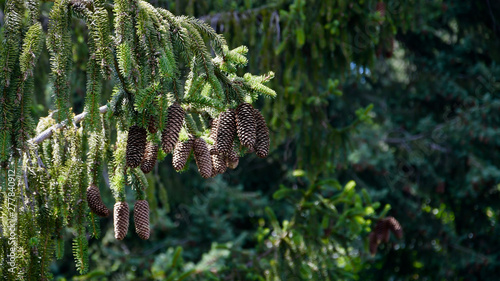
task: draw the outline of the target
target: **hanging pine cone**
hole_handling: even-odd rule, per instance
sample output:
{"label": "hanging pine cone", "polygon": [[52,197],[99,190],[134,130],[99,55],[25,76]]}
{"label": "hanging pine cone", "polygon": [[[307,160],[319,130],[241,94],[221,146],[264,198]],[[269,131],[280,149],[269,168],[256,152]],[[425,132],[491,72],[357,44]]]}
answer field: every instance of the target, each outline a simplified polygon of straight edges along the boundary
{"label": "hanging pine cone", "polygon": [[211,156],[212,155],[217,154],[217,147],[216,143],[217,137],[217,131],[219,118],[215,118],[217,119],[212,119],[210,123],[210,134],[209,138],[212,140],[214,144],[209,148]]}
{"label": "hanging pine cone", "polygon": [[218,174],[223,174],[226,170],[227,166],[223,156],[217,155],[219,154],[215,154],[211,156],[212,158],[213,167],[214,173],[213,177],[214,176]]}
{"label": "hanging pine cone", "polygon": [[238,106],[236,110],[236,114],[237,134],[239,138],[242,145],[249,148],[253,147],[255,143],[256,137],[256,125],[254,113],[254,108],[248,103],[243,103]]}
{"label": "hanging pine cone", "polygon": [[371,232],[369,236],[369,249],[372,256],[376,254],[378,246],[378,242],[377,240],[376,233],[375,232]]}
{"label": "hanging pine cone", "polygon": [[156,117],[154,115],[150,115],[148,123],[148,131],[152,134],[156,134],[158,130],[158,126]]}
{"label": "hanging pine cone", "polygon": [[389,228],[386,228],[385,232],[384,232],[382,237],[381,237],[383,242],[385,243],[389,242],[390,237],[390,233]]}
{"label": "hanging pine cone", "polygon": [[234,169],[238,166],[239,162],[239,156],[237,152],[233,149],[232,149],[230,154],[226,158],[226,164],[230,169]]}
{"label": "hanging pine cone", "polygon": [[153,143],[154,142],[148,142],[146,146],[146,148],[143,161],[141,164],[141,170],[146,174],[152,171],[155,165],[156,164],[159,147],[158,145]]}
{"label": "hanging pine cone", "polygon": [[200,174],[203,178],[210,178],[212,175],[212,171],[213,169],[211,155],[210,155],[207,143],[203,139],[199,138],[196,138],[193,145],[195,160],[199,170]]}
{"label": "hanging pine cone", "polygon": [[145,240],[149,239],[150,233],[149,210],[149,205],[147,201],[145,200],[137,200],[134,206],[134,221],[136,232],[141,239]]}
{"label": "hanging pine cone", "polygon": [[129,225],[129,208],[127,202],[116,202],[114,206],[114,226],[115,238],[119,240],[123,240],[127,234]]}
{"label": "hanging pine cone", "polygon": [[248,154],[256,152],[255,151],[255,147],[252,147],[248,149],[245,153],[249,153]]}
{"label": "hanging pine cone", "polygon": [[226,171],[227,167],[227,165],[224,157],[220,155],[216,154],[212,156],[213,166],[214,164],[214,169],[217,173],[218,174],[222,174]]}
{"label": "hanging pine cone", "polygon": [[386,219],[382,219],[378,221],[373,231],[375,233],[377,241],[380,245],[381,241],[388,242],[390,233],[389,230],[389,228]]}
{"label": "hanging pine cone", "polygon": [[254,146],[254,149],[258,157],[263,158],[267,157],[269,150],[270,144],[269,131],[265,120],[259,110],[255,109],[253,110],[256,123],[256,138]]}
{"label": "hanging pine cone", "polygon": [[162,133],[162,148],[165,153],[170,153],[175,147],[178,141],[179,137],[179,133],[182,127],[183,121],[184,123],[185,113],[181,106],[177,103],[173,103],[168,109],[168,113],[166,125]]}
{"label": "hanging pine cone", "polygon": [[402,228],[398,221],[393,217],[391,216],[392,217],[387,217],[386,220],[388,227],[394,234],[398,239],[401,239],[403,237],[403,233]]}
{"label": "hanging pine cone", "polygon": [[175,170],[178,171],[183,170],[186,164],[192,149],[194,140],[190,137],[187,141],[182,142],[178,142],[174,149],[173,154],[172,163]]}
{"label": "hanging pine cone", "polygon": [[129,128],[126,150],[126,158],[127,166],[134,168],[138,167],[142,161],[144,155],[146,143],[147,133],[145,129],[135,125],[134,125]]}
{"label": "hanging pine cone", "polygon": [[101,217],[105,217],[109,216],[109,210],[102,201],[99,189],[96,185],[92,184],[87,189],[87,203],[92,212],[97,215]]}
{"label": "hanging pine cone", "polygon": [[381,17],[383,18],[385,15],[386,10],[386,6],[384,2],[377,2],[376,5],[376,11],[378,11],[379,12]]}
{"label": "hanging pine cone", "polygon": [[234,138],[236,134],[236,115],[234,110],[229,110],[224,112],[220,115],[217,127],[216,148],[217,151],[220,155],[225,156],[229,155],[232,151]]}

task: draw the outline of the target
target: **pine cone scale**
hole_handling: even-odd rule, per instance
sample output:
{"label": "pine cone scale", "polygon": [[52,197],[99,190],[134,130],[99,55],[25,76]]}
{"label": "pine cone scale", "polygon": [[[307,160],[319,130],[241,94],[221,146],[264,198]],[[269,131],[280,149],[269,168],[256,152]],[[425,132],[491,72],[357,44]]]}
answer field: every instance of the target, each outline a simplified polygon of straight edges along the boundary
{"label": "pine cone scale", "polygon": [[114,206],[114,226],[115,238],[118,240],[123,240],[127,234],[129,225],[129,208],[127,203],[125,202],[117,202]]}
{"label": "pine cone scale", "polygon": [[186,141],[177,143],[177,144],[173,152],[173,156],[172,161],[173,166],[176,171],[179,171],[184,169],[187,163],[190,154],[193,147],[193,139],[191,138]]}
{"label": "pine cone scale", "polygon": [[196,163],[201,176],[204,178],[211,178],[213,169],[212,160],[207,143],[202,139],[197,137],[194,141],[193,147],[195,158]]}
{"label": "pine cone scale", "polygon": [[141,166],[141,170],[146,174],[152,171],[155,165],[156,165],[158,152],[159,148],[158,145],[157,145],[152,142],[148,142],[146,146],[143,163],[142,161]]}
{"label": "pine cone scale", "polygon": [[387,217],[379,220],[372,231],[369,236],[369,248],[371,255],[375,255],[377,251],[378,245],[383,242],[385,243],[389,242],[390,232],[392,231],[398,239],[402,238],[403,234],[401,226],[397,220],[393,217]]}
{"label": "pine cone scale", "polygon": [[237,134],[240,141],[243,146],[250,148],[254,146],[256,138],[256,125],[254,113],[254,108],[248,103],[241,103],[236,110],[236,114]]}
{"label": "pine cone scale", "polygon": [[401,239],[403,236],[403,231],[401,226],[399,222],[393,217],[387,217],[386,219],[387,221],[388,229],[390,229],[398,239]]}
{"label": "pine cone scale", "polygon": [[87,189],[87,203],[92,212],[97,215],[101,217],[105,217],[109,216],[110,211],[109,210],[104,204],[101,198],[100,192],[98,187],[97,186],[92,184]]}
{"label": "pine cone scale", "polygon": [[145,129],[140,127],[136,125],[132,125],[129,129],[126,150],[126,162],[128,167],[134,168],[138,167],[141,163],[143,159],[145,153],[147,133]]}
{"label": "pine cone scale", "polygon": [[152,134],[156,134],[158,130],[157,121],[156,117],[153,115],[151,115],[148,122],[148,131]]}
{"label": "pine cone scale", "polygon": [[213,169],[214,171],[214,176],[218,174],[222,174],[226,171],[227,167],[226,163],[223,156],[217,155],[219,154],[215,154],[213,155],[212,156]]}
{"label": "pine cone scale", "polygon": [[168,109],[168,113],[166,126],[162,132],[162,148],[165,153],[169,153],[173,151],[178,141],[180,132],[185,118],[185,113],[181,106],[177,103],[173,103]]}
{"label": "pine cone scale", "polygon": [[136,232],[141,239],[145,240],[149,239],[150,233],[149,210],[149,205],[147,201],[145,200],[137,200],[134,206],[134,221]]}
{"label": "pine cone scale", "polygon": [[256,138],[254,146],[254,149],[258,157],[263,158],[267,157],[269,151],[270,143],[269,130],[267,126],[266,121],[258,109],[254,109],[253,113],[255,118],[256,126]]}
{"label": "pine cone scale", "polygon": [[239,162],[239,156],[237,152],[233,149],[232,149],[230,154],[226,157],[226,164],[230,169],[234,169],[238,166]]}
{"label": "pine cone scale", "polygon": [[211,119],[210,128],[210,134],[209,138],[213,141],[213,145],[211,146],[210,147],[210,153],[211,155],[218,154],[217,149],[217,143],[216,145],[217,137],[217,132],[219,120],[219,118],[217,118],[212,120]]}
{"label": "pine cone scale", "polygon": [[220,115],[217,128],[216,147],[217,152],[223,156],[229,155],[231,151],[233,146],[233,142],[236,135],[236,115],[233,110],[229,110],[224,112]]}

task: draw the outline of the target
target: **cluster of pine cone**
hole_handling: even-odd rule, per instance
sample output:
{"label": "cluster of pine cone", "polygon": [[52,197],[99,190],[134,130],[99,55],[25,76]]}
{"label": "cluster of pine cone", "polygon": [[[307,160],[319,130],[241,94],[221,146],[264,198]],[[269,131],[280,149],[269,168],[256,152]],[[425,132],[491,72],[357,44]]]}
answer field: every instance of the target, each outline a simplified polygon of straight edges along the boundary
{"label": "cluster of pine cone", "polygon": [[[210,145],[203,139],[190,135],[188,140],[179,143],[179,136],[185,117],[185,112],[179,104],[175,103],[168,108],[166,126],[161,135],[162,148],[165,153],[173,153],[172,165],[176,171],[184,170],[192,150],[200,175],[206,179],[225,172],[228,167],[232,169],[236,168],[239,162],[239,156],[234,144],[235,136],[239,138],[241,145],[248,148],[250,152],[255,152],[261,159],[268,155],[270,142],[268,129],[264,118],[260,112],[247,103],[240,104],[235,110],[231,109],[224,112],[216,119],[211,122],[210,140],[215,144]],[[147,133],[145,129],[134,125],[129,130],[126,155],[127,166],[133,168],[140,166],[144,173],[150,172],[155,165],[159,147],[152,143],[146,141]],[[151,133],[155,133],[157,129],[153,119],[148,128]]]}
{"label": "cluster of pine cone", "polygon": [[[141,239],[145,240],[149,239],[150,234],[149,211],[149,203],[145,200],[137,200],[134,206],[134,215],[133,215],[136,233]],[[114,226],[115,238],[119,240],[123,240],[127,234],[129,225],[129,208],[127,202],[116,202],[114,206]]]}
{"label": "cluster of pine cone", "polygon": [[134,125],[129,128],[126,151],[126,163],[128,167],[135,168],[140,165],[141,170],[145,173],[150,173],[156,164],[159,147],[152,142],[147,142],[147,133],[145,129],[140,127],[136,125]]}
{"label": "cluster of pine cone", "polygon": [[235,137],[238,136],[241,144],[249,149],[250,152],[255,152],[259,157],[263,158],[268,155],[270,142],[268,129],[264,118],[260,112],[247,103],[242,103],[235,110],[231,109],[221,113],[219,117],[211,121],[211,127],[210,138],[214,145],[208,145],[204,139],[191,137],[186,141],[177,143],[174,149],[173,156],[173,167],[178,171],[184,169],[192,149],[193,150],[196,163],[202,177],[207,178],[212,177],[225,172],[227,168],[235,169],[239,162],[239,156],[234,143]]}
{"label": "cluster of pine cone", "polygon": [[[134,206],[134,220],[136,232],[140,238],[145,240],[149,239],[150,232],[149,215],[149,206],[147,200],[137,200]],[[119,240],[124,239],[128,231],[129,223],[129,208],[127,202],[117,202],[114,206],[114,224],[115,238]],[[98,216],[103,217],[109,216],[110,212],[103,202],[101,198],[100,192],[97,186],[92,183],[87,189],[87,203],[92,212]]]}
{"label": "cluster of pine cone", "polygon": [[402,228],[400,224],[394,217],[390,216],[390,217],[385,218],[378,221],[375,227],[369,236],[369,248],[371,255],[375,255],[377,251],[378,245],[382,243],[382,242],[387,243],[390,237],[390,231],[399,239],[403,238],[403,233]]}
{"label": "cluster of pine cone", "polygon": [[[248,103],[242,103],[235,109],[230,109],[224,112],[216,119],[211,121],[210,139],[214,145],[210,145],[203,139],[190,135],[188,140],[179,143],[179,134],[184,123],[185,113],[179,104],[175,103],[168,108],[166,127],[161,133],[161,143],[164,153],[173,153],[173,166],[176,171],[184,170],[192,150],[200,175],[206,179],[225,172],[227,168],[235,169],[239,162],[239,155],[234,143],[237,135],[242,146],[247,147],[249,152],[255,152],[257,156],[263,158],[268,155],[270,142],[268,129],[264,118],[260,112]],[[151,172],[157,161],[159,146],[152,142],[147,142],[147,130],[134,124],[129,129],[126,150],[126,165],[131,168],[140,167],[145,174]],[[148,239],[150,234],[149,215],[149,206],[146,200],[138,200],[134,206],[134,218],[136,233],[143,239]],[[117,202],[114,206],[114,222],[115,238],[119,240],[124,239],[128,231],[129,223],[129,208],[127,202]],[[87,190],[87,202],[92,212],[101,217],[107,217],[110,212],[101,199],[99,188],[95,185],[91,185]],[[147,129],[152,135],[157,132],[156,119],[152,116]]]}
{"label": "cluster of pine cone", "polygon": [[266,122],[260,111],[254,108],[248,103],[242,103],[234,110],[227,110],[221,114],[215,123],[215,134],[214,138],[215,142],[215,153],[226,157],[230,157],[233,148],[234,138],[237,134],[242,146],[248,147],[250,152],[255,152],[260,158],[265,158],[269,152],[269,131],[267,127]]}

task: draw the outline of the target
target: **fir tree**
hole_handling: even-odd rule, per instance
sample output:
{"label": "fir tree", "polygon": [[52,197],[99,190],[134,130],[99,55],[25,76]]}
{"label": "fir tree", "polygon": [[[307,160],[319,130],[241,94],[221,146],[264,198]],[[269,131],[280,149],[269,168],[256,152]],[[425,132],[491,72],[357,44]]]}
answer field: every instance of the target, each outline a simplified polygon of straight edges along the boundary
{"label": "fir tree", "polygon": [[[275,92],[262,84],[267,81],[246,79],[236,70],[246,64],[246,46],[230,50],[224,38],[205,23],[192,17],[176,16],[166,9],[157,8],[142,0],[116,0],[111,7],[106,1],[56,0],[50,8],[48,30],[44,31],[39,19],[40,2],[35,0],[23,1],[14,0],[6,2],[0,61],[0,160],[4,168],[24,175],[24,180],[17,176],[13,189],[17,197],[15,206],[19,213],[19,218],[13,228],[9,226],[8,198],[2,197],[2,221],[3,225],[0,272],[10,280],[48,280],[52,278],[49,267],[54,256],[62,259],[64,247],[64,231],[69,228],[73,234],[72,248],[76,266],[81,275],[89,270],[89,244],[87,232],[97,239],[100,235],[98,216],[107,216],[109,212],[101,198],[99,188],[105,170],[110,172],[109,184],[116,202],[114,210],[116,239],[126,239],[129,216],[126,194],[128,185],[135,191],[137,202],[134,212],[136,230],[143,240],[149,237],[149,206],[146,200],[147,181],[139,166],[146,172],[150,172],[156,163],[159,137],[157,131],[165,133],[164,153],[170,153],[176,147],[185,143],[188,135],[195,136],[195,156],[203,176],[208,178],[212,173],[212,162],[205,139],[209,138],[210,132],[206,125],[207,118],[214,119],[227,110],[235,108],[244,101],[254,103],[259,95],[275,97]],[[71,79],[73,64],[71,25],[74,17],[84,21],[88,28],[85,105],[83,113],[76,115],[72,111]],[[30,105],[34,89],[33,73],[39,58],[47,52],[50,58],[50,90],[53,94],[53,110],[48,118],[41,118],[35,129]],[[13,274],[7,260],[7,237],[12,237],[17,244],[14,261],[19,267]],[[101,93],[108,84],[115,86],[110,102],[103,101]],[[175,167],[182,169],[192,148],[183,152],[181,163]],[[6,172],[1,183],[9,182]]]}

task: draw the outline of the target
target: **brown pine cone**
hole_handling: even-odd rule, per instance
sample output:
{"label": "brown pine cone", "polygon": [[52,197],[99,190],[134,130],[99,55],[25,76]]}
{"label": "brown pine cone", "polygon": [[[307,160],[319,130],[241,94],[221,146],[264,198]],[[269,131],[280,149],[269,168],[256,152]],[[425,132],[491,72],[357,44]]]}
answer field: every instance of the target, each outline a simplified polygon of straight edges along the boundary
{"label": "brown pine cone", "polygon": [[239,156],[237,152],[233,149],[232,148],[230,155],[226,157],[226,164],[230,169],[234,169],[238,166],[239,162]]}
{"label": "brown pine cone", "polygon": [[233,142],[236,135],[236,115],[234,110],[228,110],[220,114],[217,128],[216,147],[217,152],[222,156],[228,156],[231,152],[233,148]]}
{"label": "brown pine cone", "polygon": [[150,233],[149,210],[149,205],[147,201],[145,200],[137,200],[134,206],[134,221],[136,232],[141,239],[145,240],[149,239]]}
{"label": "brown pine cone", "polygon": [[114,226],[115,238],[119,240],[123,240],[127,234],[129,225],[129,208],[127,202],[116,202],[114,206]]}
{"label": "brown pine cone", "polygon": [[207,144],[204,140],[200,138],[196,138],[193,145],[195,160],[199,170],[200,174],[203,178],[210,178],[212,175],[212,171],[213,169],[211,156],[209,152],[209,149]]}
{"label": "brown pine cone", "polygon": [[215,118],[217,119],[212,119],[210,123],[210,134],[209,138],[212,140],[214,144],[213,145],[209,147],[210,153],[212,155],[217,154],[217,144],[216,146],[217,134],[218,122],[219,118]]}
{"label": "brown pine cone", "polygon": [[375,255],[377,251],[378,245],[379,244],[377,240],[376,234],[375,232],[371,232],[369,235],[369,249],[372,256],[374,256]]}
{"label": "brown pine cone", "polygon": [[99,189],[96,185],[92,184],[87,189],[87,203],[92,212],[97,215],[101,217],[105,217],[109,216],[110,211],[109,210],[102,201]]}
{"label": "brown pine cone", "polygon": [[144,156],[145,149],[146,143],[147,133],[145,129],[135,125],[134,125],[129,128],[126,150],[126,162],[128,167],[134,168],[138,167],[141,163]]}
{"label": "brown pine cone", "polygon": [[384,2],[377,2],[376,5],[376,11],[378,11],[379,12],[381,17],[384,17],[385,15],[386,10],[386,6]]}
{"label": "brown pine cone", "polygon": [[148,123],[148,131],[152,134],[156,134],[158,130],[158,126],[156,117],[154,115],[150,115]]}
{"label": "brown pine cone", "polygon": [[389,242],[390,236],[390,231],[388,227],[387,227],[383,233],[382,237],[381,238],[384,243],[385,243]]}
{"label": "brown pine cone", "polygon": [[183,170],[186,164],[192,149],[194,140],[190,137],[189,139],[183,142],[178,142],[174,149],[173,154],[172,163],[175,170],[178,171]]}
{"label": "brown pine cone", "polygon": [[211,156],[212,158],[213,167],[214,173],[213,177],[214,176],[218,174],[223,174],[226,170],[227,166],[223,156],[217,155],[219,154],[215,154]]}
{"label": "brown pine cone", "polygon": [[175,147],[178,141],[179,137],[179,133],[182,127],[185,117],[185,113],[181,106],[177,103],[173,103],[168,109],[168,113],[166,125],[162,132],[162,148],[165,153],[170,153]]}
{"label": "brown pine cone", "polygon": [[237,134],[239,138],[242,145],[249,148],[253,147],[255,143],[256,137],[256,124],[254,114],[254,108],[248,103],[243,103],[238,106],[236,110],[236,114]]}
{"label": "brown pine cone", "polygon": [[267,157],[269,150],[270,145],[269,130],[267,126],[266,122],[259,110],[255,109],[253,110],[256,124],[256,138],[254,146],[254,149],[258,157],[263,158]]}
{"label": "brown pine cone", "polygon": [[153,143],[154,142],[148,142],[146,146],[146,148],[143,162],[141,164],[141,170],[146,174],[152,171],[155,165],[156,164],[159,147],[158,145]]}
{"label": "brown pine cone", "polygon": [[387,223],[388,222],[384,219],[382,219],[378,221],[373,231],[374,232],[376,236],[377,242],[378,243],[380,244],[381,242],[389,239],[389,229]]}
{"label": "brown pine cone", "polygon": [[388,229],[390,229],[398,239],[401,239],[403,236],[403,231],[401,226],[397,220],[394,217],[390,216],[385,219],[388,227]]}

